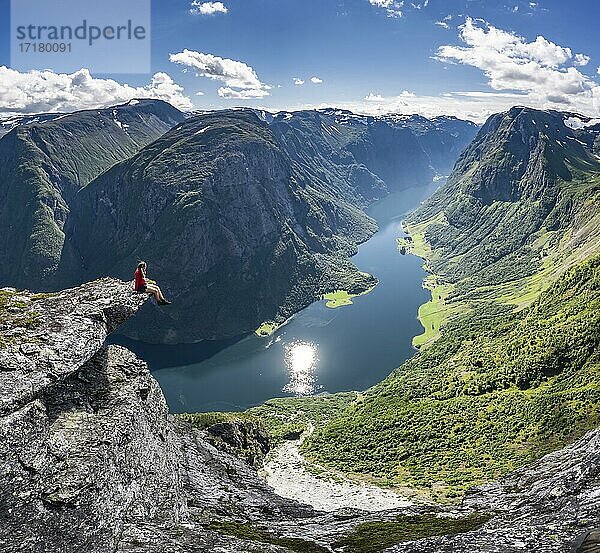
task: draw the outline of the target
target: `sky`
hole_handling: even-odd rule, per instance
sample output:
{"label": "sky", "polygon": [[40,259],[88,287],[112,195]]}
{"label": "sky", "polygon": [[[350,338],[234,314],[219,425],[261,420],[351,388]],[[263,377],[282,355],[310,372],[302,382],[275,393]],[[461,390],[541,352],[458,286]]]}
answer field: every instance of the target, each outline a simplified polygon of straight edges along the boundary
{"label": "sky", "polygon": [[426,116],[448,114],[481,122],[491,114],[518,105],[574,111],[595,117],[600,116],[600,44],[594,28],[600,17],[600,2],[589,0],[494,1],[490,0],[365,0],[224,0],[215,3],[198,0],[152,0],[151,72],[144,74],[95,74],[84,66],[69,73],[42,67],[26,72],[10,68],[9,0],[0,0],[0,114],[68,111],[112,105],[136,97],[162,98],[187,111],[247,106],[280,111],[334,106],[362,113],[420,113]]}

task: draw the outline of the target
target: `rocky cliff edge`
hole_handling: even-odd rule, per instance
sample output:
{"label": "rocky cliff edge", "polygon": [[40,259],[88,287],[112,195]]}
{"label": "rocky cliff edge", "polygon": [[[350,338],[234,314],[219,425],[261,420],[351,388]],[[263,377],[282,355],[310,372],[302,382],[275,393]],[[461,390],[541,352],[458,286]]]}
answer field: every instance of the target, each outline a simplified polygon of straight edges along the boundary
{"label": "rocky cliff edge", "polygon": [[387,551],[512,552],[532,550],[545,552],[596,551],[594,528],[600,528],[600,437],[595,430],[572,446],[552,454],[498,482],[472,490],[461,505],[450,508],[428,505],[375,513],[348,509],[326,514],[274,494],[250,466],[230,452],[214,448],[206,432],[169,416],[164,396],[145,364],[123,347],[104,345],[107,334],[134,314],[147,297],[133,293],[130,283],[104,278],[57,294],[40,295],[8,289],[0,290],[0,550],[7,553],[202,552],[339,552],[353,553]]}

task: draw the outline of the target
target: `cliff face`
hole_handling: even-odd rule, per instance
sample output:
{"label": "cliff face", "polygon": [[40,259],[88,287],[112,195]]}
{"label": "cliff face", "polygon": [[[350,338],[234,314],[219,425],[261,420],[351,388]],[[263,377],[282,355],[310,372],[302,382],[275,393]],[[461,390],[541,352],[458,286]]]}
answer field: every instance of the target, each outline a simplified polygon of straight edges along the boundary
{"label": "cliff face", "polygon": [[103,346],[105,335],[137,310],[144,298],[132,292],[129,284],[106,278],[47,298],[7,289],[0,291],[0,532],[0,550],[9,553],[68,553],[221,551],[227,553],[252,552],[400,551],[517,552],[529,546],[540,552],[570,551],[584,540],[591,529],[600,527],[600,441],[596,430],[569,448],[552,454],[502,480],[470,492],[462,505],[450,509],[429,505],[376,513],[348,510],[325,514],[275,495],[244,461],[209,444],[210,435],[168,415],[163,393],[143,362],[121,346]]}
{"label": "cliff face", "polygon": [[[0,393],[1,403],[0,432],[0,550],[10,552],[153,550],[150,541],[161,551],[174,551],[171,547],[190,539],[199,550],[237,541],[223,538],[200,527],[183,536],[197,507],[208,519],[218,511],[258,516],[262,509],[303,516],[311,510],[274,497],[244,463],[215,449],[187,424],[176,425],[168,416],[164,396],[145,364],[124,348],[102,345],[107,334],[135,312],[146,298],[132,292],[131,285],[106,278],[47,298],[21,292],[2,290],[0,363]],[[164,543],[155,535],[162,531]]]}
{"label": "cliff face", "polygon": [[2,416],[0,424],[2,469],[2,551],[61,551],[66,543],[71,550],[111,551],[127,516],[179,518],[183,507],[179,474],[172,469],[176,462],[174,436],[166,421],[166,406],[160,390],[143,363],[122,348],[102,346],[106,335],[136,311],[144,299],[130,291],[130,285],[107,279],[45,298],[25,293],[4,292],[2,318],[4,343],[0,354],[0,381]]}
{"label": "cliff face", "polygon": [[393,115],[374,117],[358,115],[344,110],[325,109],[316,111],[283,112],[276,115],[269,123],[275,136],[289,156],[298,163],[297,169],[310,176],[309,182],[318,182],[325,171],[338,175],[341,181],[340,191],[345,194],[349,187],[364,204],[387,193],[430,182],[433,177],[449,173],[457,157],[475,135],[478,127],[472,122],[445,117],[429,119],[416,115],[407,116]]}

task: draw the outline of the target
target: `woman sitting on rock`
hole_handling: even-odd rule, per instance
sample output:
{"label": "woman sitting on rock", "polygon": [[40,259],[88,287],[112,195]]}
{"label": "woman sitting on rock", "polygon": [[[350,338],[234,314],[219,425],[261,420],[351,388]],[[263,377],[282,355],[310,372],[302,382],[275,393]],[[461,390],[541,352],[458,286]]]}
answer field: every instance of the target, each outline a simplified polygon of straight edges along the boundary
{"label": "woman sitting on rock", "polygon": [[145,261],[140,261],[134,274],[135,280],[135,291],[139,293],[148,293],[155,296],[158,305],[167,305],[173,303],[165,299],[159,286],[153,281],[146,281],[146,275],[147,265]]}

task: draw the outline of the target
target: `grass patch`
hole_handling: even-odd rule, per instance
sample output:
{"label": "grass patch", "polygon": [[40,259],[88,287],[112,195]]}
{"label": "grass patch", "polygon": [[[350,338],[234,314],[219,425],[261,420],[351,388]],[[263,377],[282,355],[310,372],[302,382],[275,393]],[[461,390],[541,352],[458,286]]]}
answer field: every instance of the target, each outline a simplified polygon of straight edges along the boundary
{"label": "grass patch", "polygon": [[424,332],[414,337],[412,342],[415,347],[421,347],[429,344],[439,338],[442,328],[452,319],[468,312],[469,308],[465,303],[453,301],[450,299],[453,288],[451,284],[437,284],[435,276],[431,275],[424,282],[424,287],[431,290],[431,300],[420,306],[418,312],[418,318],[424,328]]}
{"label": "grass patch", "polygon": [[[29,302],[17,298],[21,296],[19,292],[0,290],[0,323],[7,325],[13,328],[22,328],[32,330],[39,327],[41,315],[39,312],[29,309]],[[5,336],[0,335],[0,345],[6,345],[12,342],[14,338],[8,338]]]}
{"label": "grass patch", "polygon": [[[352,298],[368,294],[378,285],[376,284],[362,292],[356,293],[351,293],[345,290],[338,290],[324,294],[321,299],[327,300],[326,307],[333,309],[353,304]],[[363,276],[370,277],[369,273],[361,273]]]}
{"label": "grass patch", "polygon": [[343,290],[336,290],[336,291],[324,294],[322,298],[326,300],[326,307],[331,308],[336,308],[352,304],[352,298],[358,296]]}
{"label": "grass patch", "polygon": [[41,314],[35,311],[27,311],[24,315],[15,317],[11,320],[11,324],[15,326],[31,330],[35,329],[39,327],[40,323]]}
{"label": "grass patch", "polygon": [[333,544],[334,548],[344,547],[344,553],[378,553],[394,545],[404,542],[445,535],[455,535],[475,530],[484,524],[492,517],[488,514],[474,513],[466,516],[457,518],[439,517],[432,515],[398,516],[394,521],[371,522],[360,524],[354,528],[352,533]]}
{"label": "grass patch", "polygon": [[277,444],[287,439],[298,436],[311,424],[316,427],[322,426],[338,415],[348,406],[354,402],[359,401],[360,396],[353,392],[343,392],[339,393],[307,397],[297,397],[271,399],[259,406],[249,409],[245,414],[259,418],[269,433],[272,443]]}
{"label": "grass patch", "polygon": [[278,329],[280,325],[273,321],[265,321],[255,330],[255,334],[260,337],[267,337],[271,335]]}
{"label": "grass patch", "polygon": [[51,292],[49,293],[36,293],[31,295],[30,298],[32,301],[36,301],[50,298],[59,295],[55,292]]}
{"label": "grass patch", "polygon": [[[467,312],[469,308],[466,304],[451,299],[454,286],[443,281],[438,275],[429,274],[424,281],[423,287],[431,292],[431,300],[420,306],[418,312],[418,318],[424,329],[423,333],[413,338],[413,346],[418,347],[429,345],[439,337],[441,329],[453,318]],[[397,238],[397,246],[401,253],[409,253],[425,260],[424,268],[429,271],[428,262],[436,258],[437,254],[426,240],[426,231],[428,226],[434,224],[445,224],[443,213],[422,223],[411,223],[405,227],[410,236]]]}
{"label": "grass patch", "polygon": [[232,521],[214,521],[209,524],[209,529],[225,535],[236,537],[240,539],[250,541],[274,545],[286,548],[297,553],[327,553],[327,549],[313,542],[298,538],[285,537],[281,537],[262,529],[249,524]]}

